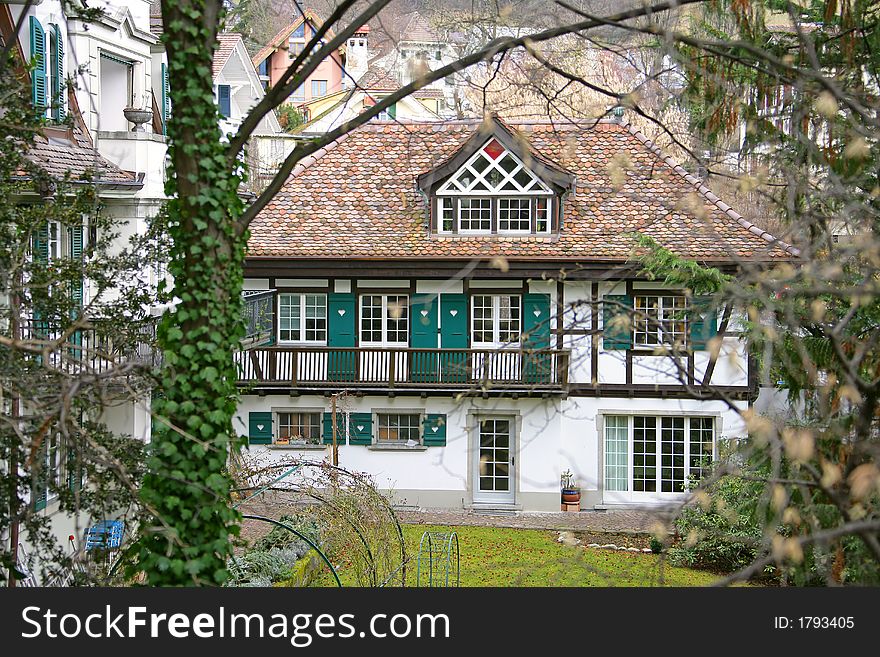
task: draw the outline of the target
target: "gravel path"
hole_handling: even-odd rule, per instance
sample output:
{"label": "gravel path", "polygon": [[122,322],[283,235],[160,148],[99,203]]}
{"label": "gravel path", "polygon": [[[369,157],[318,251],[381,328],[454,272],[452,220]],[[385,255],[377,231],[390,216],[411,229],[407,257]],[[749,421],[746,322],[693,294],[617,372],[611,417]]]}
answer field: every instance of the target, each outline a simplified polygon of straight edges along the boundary
{"label": "gravel path", "polygon": [[[525,512],[494,514],[487,511],[435,509],[398,509],[397,513],[402,523],[417,525],[472,526],[557,530],[564,530],[576,532],[623,534],[654,534],[659,523],[667,523],[668,515],[662,510],[627,509],[617,510],[543,513]],[[294,507],[280,494],[268,494],[244,505],[243,511],[276,519]],[[242,537],[249,542],[269,531],[272,527],[263,521],[245,520],[242,527]]]}

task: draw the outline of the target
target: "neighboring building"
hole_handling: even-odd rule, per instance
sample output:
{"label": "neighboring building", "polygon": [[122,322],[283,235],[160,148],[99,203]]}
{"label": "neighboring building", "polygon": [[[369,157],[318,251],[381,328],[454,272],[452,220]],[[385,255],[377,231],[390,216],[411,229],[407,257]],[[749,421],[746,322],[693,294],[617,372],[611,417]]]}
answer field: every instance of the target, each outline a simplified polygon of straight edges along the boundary
{"label": "neighboring building", "polygon": [[[790,260],[794,251],[742,218],[635,130],[615,122],[506,125],[494,118],[491,123],[369,124],[340,139],[297,167],[283,189],[252,223],[245,287],[275,294],[274,338],[238,356],[243,395],[235,424],[262,456],[323,458],[333,437],[329,395],[341,393],[336,431],[341,466],[368,473],[402,505],[559,511],[561,471],[572,470],[580,482],[583,507],[660,504],[681,498],[686,485],[717,453],[720,440],[747,434],[737,412],[707,386],[715,386],[742,411],[758,393],[752,364],[731,319],[676,289],[640,277],[633,259],[633,232],[642,232],[680,255],[734,273],[741,262]],[[675,358],[661,352],[669,343],[682,350]]]}
{"label": "neighboring building", "polygon": [[[15,43],[14,25],[20,20],[23,28],[17,36],[18,51],[23,61],[37,60],[37,66],[30,76],[34,105],[44,108],[49,122],[29,156],[54,176],[91,180],[96,189],[102,212],[116,219],[115,239],[122,248],[135,235],[142,236],[164,200],[166,143],[162,132],[170,110],[164,78],[164,55],[157,36],[150,32],[150,3],[143,0],[128,0],[124,5],[108,6],[104,17],[89,23],[66,16],[58,0],[45,0],[30,7],[2,5],[3,43]],[[40,486],[32,491],[31,504],[51,518],[52,529],[62,546],[71,534],[81,541],[81,530],[94,519],[73,517],[60,513],[48,481],[58,486],[88,486],[67,467],[66,447],[59,434],[48,443]],[[149,393],[140,398],[116,397],[108,389],[105,406],[90,419],[103,422],[111,432],[149,441],[151,424]],[[85,257],[89,242],[98,230],[85,219],[80,224],[64,226],[52,221],[34,242],[33,257],[49,260]],[[95,331],[81,331],[75,339],[83,345],[88,367],[100,372],[110,363],[98,354],[111,348]],[[144,286],[155,286],[164,274],[156,264],[145,262],[138,278]],[[84,279],[77,293],[84,305],[103,300],[92,280]],[[30,318],[23,322],[25,337],[31,336]],[[144,318],[161,311],[154,308],[142,308]],[[65,80],[73,76],[76,90],[69,91]],[[26,402],[21,410],[25,416],[31,411]],[[42,326],[41,335],[56,328]],[[22,536],[22,545],[27,546],[27,536]],[[138,117],[130,110],[142,110]],[[132,359],[145,355],[131,353]]]}
{"label": "neighboring building", "polygon": [[[380,101],[388,95],[400,89],[400,83],[388,72],[373,66],[357,82],[356,88],[342,91],[305,104],[302,108],[305,117],[311,117],[307,122],[289,132],[304,136],[316,136],[324,134],[351,120]],[[394,120],[413,122],[439,121],[441,117],[425,105],[432,101],[436,107],[437,95],[433,90],[424,90],[423,93],[405,97],[378,114],[375,120],[384,121]]]}
{"label": "neighboring building", "polygon": [[[248,111],[264,97],[265,91],[252,62],[247,53],[242,36],[236,33],[220,33],[218,37],[218,46],[214,56],[212,72],[219,113],[221,117],[221,131],[223,135],[236,132]],[[281,129],[274,111],[263,118],[254,132],[255,135],[270,135],[279,133]]]}
{"label": "neighboring building", "polygon": [[[371,64],[390,71],[402,85],[408,84],[427,72],[432,71],[456,61],[458,54],[454,45],[440,35],[420,13],[414,12],[405,23],[398,38],[386,54],[374,60]],[[429,109],[448,118],[453,115],[455,76],[450,76],[432,83],[424,89],[432,91],[440,97],[433,104],[427,103]]]}
{"label": "neighboring building", "polygon": [[[275,86],[297,55],[301,53],[323,22],[312,10],[306,10],[304,13],[283,29],[262,49],[252,59],[264,87]],[[348,48],[354,49],[354,58],[361,68],[366,62],[368,28],[364,28],[350,39],[348,47],[344,46],[320,63],[301,86],[292,93],[288,102],[298,105],[326,95],[335,93],[346,87],[348,77],[345,71],[346,65],[346,55]],[[324,40],[331,40],[335,34],[329,29]]]}

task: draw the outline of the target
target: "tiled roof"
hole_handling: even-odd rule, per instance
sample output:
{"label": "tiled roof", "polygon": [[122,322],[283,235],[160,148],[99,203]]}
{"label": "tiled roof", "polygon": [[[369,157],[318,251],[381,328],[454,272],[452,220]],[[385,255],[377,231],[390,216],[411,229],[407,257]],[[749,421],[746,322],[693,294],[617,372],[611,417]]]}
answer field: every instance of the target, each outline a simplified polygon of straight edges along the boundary
{"label": "tiled roof", "polygon": [[[292,32],[307,19],[318,28],[323,24],[323,21],[313,10],[306,8],[301,15],[282,29],[270,40],[268,44],[255,54],[252,59],[255,66],[260,64],[264,60],[277,48],[284,44]],[[327,30],[324,39],[326,41],[331,39],[335,36],[332,28]]]}
{"label": "tiled roof", "polygon": [[214,54],[212,70],[214,80],[219,75],[235,48],[237,43],[242,41],[242,35],[237,33],[219,33],[217,37],[218,45]]}
{"label": "tiled roof", "polygon": [[476,120],[412,124],[382,123],[365,125],[298,164],[280,192],[250,224],[249,257],[388,259],[461,259],[503,257],[515,260],[541,260],[626,262],[632,258],[633,232],[642,232],[684,257],[711,262],[729,262],[744,259],[791,258],[796,252],[741,217],[635,130],[613,122],[562,124],[539,123],[511,125],[543,159],[576,175],[576,191],[564,200],[563,228],[557,237],[475,236],[439,236],[429,233],[426,202],[417,190],[416,178],[446,162],[480,125]]}
{"label": "tiled roof", "polygon": [[439,43],[441,39],[423,16],[418,13],[414,13],[405,27],[401,32],[400,41],[423,43]]}
{"label": "tiled roof", "polygon": [[[67,175],[73,180],[89,179],[95,182],[106,184],[134,184],[138,182],[134,173],[122,169],[100,156],[83,130],[74,123],[72,140],[64,137],[62,131],[46,131],[46,135],[38,135],[35,140],[35,146],[28,154],[28,158],[54,178],[63,178]],[[23,171],[19,174],[25,175]]]}
{"label": "tiled roof", "polygon": [[[85,180],[105,184],[139,185],[140,181],[135,173],[124,170],[99,155],[82,118],[75,94],[71,90],[68,94],[68,107],[72,120],[70,128],[47,128],[40,134],[36,135],[34,147],[30,150],[27,156],[35,165],[54,178],[59,179],[67,177],[71,180]],[[22,170],[15,173],[22,177],[28,177],[28,172]]]}
{"label": "tiled roof", "polygon": [[368,91],[396,91],[402,87],[396,77],[384,68],[373,65],[361,77],[357,82],[357,86]]}
{"label": "tiled roof", "polygon": [[150,32],[157,36],[161,36],[164,30],[163,25],[160,0],[154,0],[150,7]]}

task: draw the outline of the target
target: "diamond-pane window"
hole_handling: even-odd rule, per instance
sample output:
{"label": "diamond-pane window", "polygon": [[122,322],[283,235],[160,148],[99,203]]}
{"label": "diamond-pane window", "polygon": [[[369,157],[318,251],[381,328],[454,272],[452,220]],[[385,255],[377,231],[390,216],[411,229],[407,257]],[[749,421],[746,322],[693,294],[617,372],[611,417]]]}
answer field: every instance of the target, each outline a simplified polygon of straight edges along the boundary
{"label": "diamond-pane window", "polygon": [[500,166],[509,173],[514,171],[518,165],[516,161],[509,155],[506,155],[500,162]]}
{"label": "diamond-pane window", "polygon": [[486,154],[494,160],[497,160],[500,155],[505,152],[504,148],[496,139],[492,139],[483,149]]}
{"label": "diamond-pane window", "polygon": [[484,157],[480,156],[471,164],[471,168],[477,172],[477,173],[481,173],[490,165],[490,161]]}

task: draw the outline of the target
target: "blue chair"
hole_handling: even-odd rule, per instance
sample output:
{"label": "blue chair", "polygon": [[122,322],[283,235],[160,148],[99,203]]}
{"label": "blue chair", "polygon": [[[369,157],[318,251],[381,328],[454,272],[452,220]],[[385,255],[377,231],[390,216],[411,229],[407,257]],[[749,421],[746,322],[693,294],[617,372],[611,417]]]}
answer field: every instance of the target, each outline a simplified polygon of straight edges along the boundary
{"label": "blue chair", "polygon": [[117,520],[103,520],[87,528],[85,532],[84,546],[86,551],[97,549],[116,549],[120,547],[124,532],[124,525],[123,521]]}

